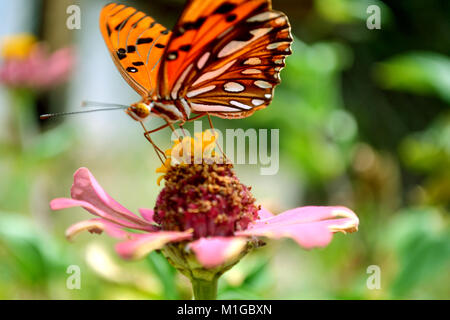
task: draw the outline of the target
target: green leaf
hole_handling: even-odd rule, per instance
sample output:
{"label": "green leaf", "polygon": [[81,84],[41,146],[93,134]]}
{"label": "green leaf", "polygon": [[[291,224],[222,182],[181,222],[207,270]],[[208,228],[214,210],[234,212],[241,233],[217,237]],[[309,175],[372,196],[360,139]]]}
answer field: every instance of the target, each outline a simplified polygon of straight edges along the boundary
{"label": "green leaf", "polygon": [[450,58],[446,56],[430,52],[411,52],[396,56],[376,65],[375,70],[375,77],[381,87],[394,90],[407,91],[420,94],[433,94],[450,103]]}

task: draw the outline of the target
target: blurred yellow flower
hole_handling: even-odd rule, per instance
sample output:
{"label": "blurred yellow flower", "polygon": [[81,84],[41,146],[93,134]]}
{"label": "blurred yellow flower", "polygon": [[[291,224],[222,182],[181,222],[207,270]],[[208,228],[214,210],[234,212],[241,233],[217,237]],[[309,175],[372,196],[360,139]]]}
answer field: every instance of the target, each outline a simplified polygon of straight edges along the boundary
{"label": "blurred yellow flower", "polygon": [[7,59],[24,59],[29,55],[37,41],[37,39],[31,34],[24,33],[5,37],[2,39],[1,50],[1,54],[2,58]]}

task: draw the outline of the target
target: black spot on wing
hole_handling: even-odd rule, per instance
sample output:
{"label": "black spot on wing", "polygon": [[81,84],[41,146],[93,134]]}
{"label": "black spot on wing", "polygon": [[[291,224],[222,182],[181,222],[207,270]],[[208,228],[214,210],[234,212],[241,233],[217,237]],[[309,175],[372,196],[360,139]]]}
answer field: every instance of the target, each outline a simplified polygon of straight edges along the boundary
{"label": "black spot on wing", "polygon": [[140,66],[144,65],[144,63],[140,61],[135,62],[131,63],[135,66]]}
{"label": "black spot on wing", "polygon": [[133,67],[127,67],[126,70],[127,72],[131,73],[135,73],[139,70],[137,68]]}
{"label": "black spot on wing", "polygon": [[130,53],[134,53],[136,51],[136,47],[134,45],[131,45],[127,46],[127,52]]}
{"label": "black spot on wing", "polygon": [[226,17],[226,21],[229,22],[233,22],[237,17],[237,15],[235,14],[230,14]]}
{"label": "black spot on wing", "polygon": [[163,49],[161,48],[165,48],[165,45],[160,43],[159,43],[155,45],[155,47]]}
{"label": "black spot on wing", "polygon": [[249,41],[255,36],[248,32],[244,32],[246,33],[243,33],[239,35],[235,38],[232,40],[241,41]]}
{"label": "black spot on wing", "polygon": [[126,50],[123,48],[119,48],[116,53],[118,58],[120,59],[118,60],[121,60],[125,58],[126,58],[127,54],[126,56]]}
{"label": "black spot on wing", "polygon": [[192,30],[196,30],[200,28],[206,20],[206,17],[199,17],[196,21],[192,22],[187,22],[182,25],[182,30],[178,31],[181,33],[184,33],[184,31]]}
{"label": "black spot on wing", "polygon": [[268,2],[266,2],[262,3],[257,9],[256,7],[256,11],[255,9],[254,12],[265,11],[267,11],[269,8]]}
{"label": "black spot on wing", "polygon": [[226,2],[222,4],[213,12],[216,14],[224,14],[228,13],[234,9],[236,8],[236,4],[231,3],[227,2]]}
{"label": "black spot on wing", "polygon": [[153,38],[147,37],[149,38],[139,38],[136,43],[139,45],[141,44],[145,44],[153,42]]}
{"label": "black spot on wing", "polygon": [[197,29],[199,29],[203,24],[206,20],[206,17],[199,17],[194,24],[194,28]]}
{"label": "black spot on wing", "polygon": [[180,46],[179,50],[186,52],[190,50],[191,49],[191,45],[187,44],[188,45],[184,45]]}

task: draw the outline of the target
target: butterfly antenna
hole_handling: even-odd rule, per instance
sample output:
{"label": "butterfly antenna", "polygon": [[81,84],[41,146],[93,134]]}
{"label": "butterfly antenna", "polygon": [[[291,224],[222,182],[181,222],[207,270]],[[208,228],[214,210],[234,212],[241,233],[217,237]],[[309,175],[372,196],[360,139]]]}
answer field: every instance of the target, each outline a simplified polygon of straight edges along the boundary
{"label": "butterfly antenna", "polygon": [[66,112],[57,113],[47,114],[40,115],[40,119],[43,120],[56,117],[71,115],[87,113],[102,111],[126,109],[129,106],[116,106],[114,107],[107,107],[99,109],[87,110],[82,111]]}
{"label": "butterfly antenna", "polygon": [[106,103],[93,101],[83,101],[81,104],[82,107],[91,107],[110,108],[127,108],[130,106],[126,106],[121,104],[110,103]]}

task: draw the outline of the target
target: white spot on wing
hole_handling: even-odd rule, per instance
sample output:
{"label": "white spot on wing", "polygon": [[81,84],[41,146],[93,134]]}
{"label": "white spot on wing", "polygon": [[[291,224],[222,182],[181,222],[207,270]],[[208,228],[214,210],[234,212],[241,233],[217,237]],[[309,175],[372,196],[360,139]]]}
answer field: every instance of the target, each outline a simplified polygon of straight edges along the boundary
{"label": "white spot on wing", "polygon": [[246,41],[240,41],[234,40],[225,45],[218,54],[218,58],[221,58],[229,55],[234,53],[238,51],[250,43],[270,32],[273,28],[271,27],[269,28],[262,28],[256,29],[249,31],[253,36],[250,40]]}
{"label": "white spot on wing", "polygon": [[172,99],[174,100],[177,98],[179,89],[181,88],[181,86],[187,75],[190,71],[193,65],[191,63],[184,71],[177,80],[175,86],[174,86],[172,91],[171,94]]}
{"label": "white spot on wing", "polygon": [[247,22],[260,22],[267,21],[278,17],[282,14],[278,12],[267,11],[258,14],[247,19]]}
{"label": "white spot on wing", "polygon": [[244,70],[240,73],[249,75],[254,74],[258,74],[262,73],[262,71],[258,69],[246,69]]}
{"label": "white spot on wing", "polygon": [[280,17],[276,19],[275,22],[276,24],[280,25],[286,23],[286,18],[284,17]]}
{"label": "white spot on wing", "polygon": [[190,91],[185,95],[189,98],[191,98],[204,93],[208,92],[212,90],[217,87],[215,85],[212,85],[204,87],[194,90]]}
{"label": "white spot on wing", "polygon": [[258,99],[252,99],[252,104],[255,106],[259,106],[263,104],[264,102],[264,100]]}
{"label": "white spot on wing", "polygon": [[245,87],[239,83],[235,82],[228,82],[224,84],[224,90],[228,92],[241,92],[245,90]]}
{"label": "white spot on wing", "polygon": [[199,59],[197,63],[197,67],[200,69],[202,69],[207,61],[210,55],[210,52],[205,52],[207,53],[204,53],[200,59]]}
{"label": "white spot on wing", "polygon": [[270,94],[265,94],[265,96],[264,94],[265,98],[269,99],[273,96]]}
{"label": "white spot on wing", "polygon": [[237,112],[241,111],[235,108],[227,106],[221,105],[212,105],[195,103],[191,103],[193,110],[197,112]]}
{"label": "white spot on wing", "polygon": [[256,57],[251,57],[253,58],[250,58],[245,61],[244,60],[244,64],[253,65],[257,65],[262,63],[261,59]]}
{"label": "white spot on wing", "polygon": [[222,74],[236,62],[236,60],[233,60],[228,63],[220,68],[219,69],[208,72],[200,76],[193,84],[193,86],[197,86],[196,85],[208,80],[215,78],[221,75]]}
{"label": "white spot on wing", "polygon": [[277,49],[278,48],[283,45],[289,45],[289,43],[287,42],[274,42],[276,43],[272,43],[268,45],[267,45],[266,49],[269,50]]}
{"label": "white spot on wing", "polygon": [[185,99],[183,98],[180,99],[180,100],[183,106],[185,112],[188,118],[189,118],[191,110],[189,105]]}
{"label": "white spot on wing", "polygon": [[258,87],[264,89],[272,88],[272,85],[268,82],[261,80],[257,80],[253,83]]}
{"label": "white spot on wing", "polygon": [[229,103],[232,105],[236,106],[240,108],[248,110],[253,108],[252,107],[247,105],[234,100],[231,100]]}

